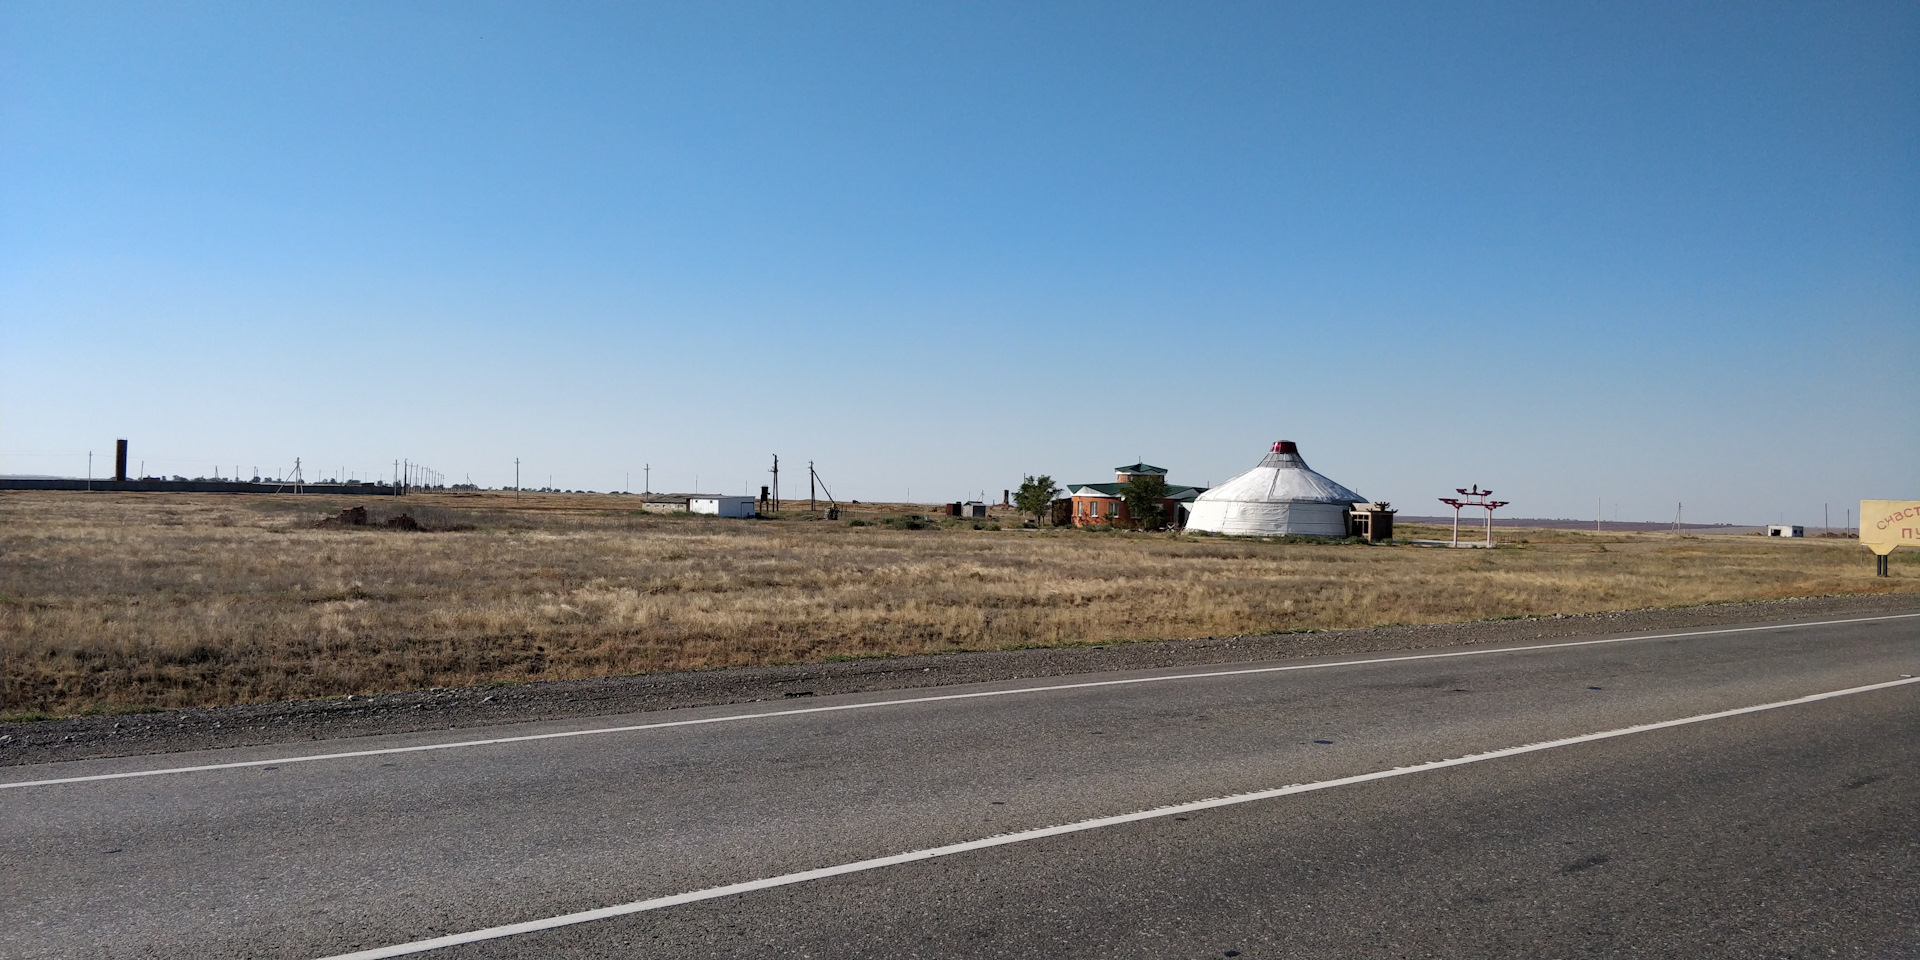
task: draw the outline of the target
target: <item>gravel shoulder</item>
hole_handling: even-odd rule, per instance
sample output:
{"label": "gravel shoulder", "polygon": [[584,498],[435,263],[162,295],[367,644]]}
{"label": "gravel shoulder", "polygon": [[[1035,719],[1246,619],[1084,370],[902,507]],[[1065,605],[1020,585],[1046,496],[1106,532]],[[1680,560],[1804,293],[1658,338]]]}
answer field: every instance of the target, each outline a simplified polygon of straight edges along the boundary
{"label": "gravel shoulder", "polygon": [[1444,624],[929,655],[389,693],[380,695],[0,724],[0,766],[321,740],[781,700],[798,697],[923,688],[999,680],[1066,676],[1121,670],[1254,662],[1820,618],[1920,612],[1920,597],[1908,594],[1798,598],[1760,602]]}

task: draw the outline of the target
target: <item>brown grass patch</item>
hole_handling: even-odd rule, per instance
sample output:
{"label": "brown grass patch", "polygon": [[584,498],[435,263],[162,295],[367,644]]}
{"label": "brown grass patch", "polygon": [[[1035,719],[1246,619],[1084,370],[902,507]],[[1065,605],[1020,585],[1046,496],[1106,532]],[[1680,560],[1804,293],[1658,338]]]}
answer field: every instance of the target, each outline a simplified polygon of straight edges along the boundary
{"label": "brown grass patch", "polygon": [[[819,520],[740,521],[641,514],[629,497],[441,495],[362,501],[374,516],[370,527],[317,528],[314,522],[348,504],[308,497],[10,492],[0,496],[0,617],[6,713],[67,713],[308,698],[399,689],[944,651],[1465,620],[1822,594],[1920,591],[1913,556],[1897,554],[1896,577],[1875,579],[1870,556],[1854,542],[1502,529],[1500,536],[1528,541],[1493,550],[1266,542],[1018,528],[1018,517],[1000,516],[1001,531],[954,521],[926,531],[848,525],[847,518],[877,519],[909,508],[868,506],[836,523]],[[426,532],[385,529],[384,518],[407,511]]]}

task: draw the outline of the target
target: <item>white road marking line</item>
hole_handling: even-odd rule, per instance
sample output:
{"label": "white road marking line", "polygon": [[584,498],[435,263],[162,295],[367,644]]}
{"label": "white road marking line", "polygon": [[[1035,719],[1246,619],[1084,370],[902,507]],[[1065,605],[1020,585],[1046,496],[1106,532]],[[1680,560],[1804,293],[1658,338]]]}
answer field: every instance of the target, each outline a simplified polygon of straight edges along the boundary
{"label": "white road marking line", "polygon": [[1448,768],[1636,734],[1827,700],[1851,695],[1920,683],[1920,678],[1909,678],[1804,696],[1800,698],[1627,727],[1334,779],[1209,799],[1001,835],[602,908],[327,957],[320,960],[379,960],[546,930],[958,854],[1109,827]]}
{"label": "white road marking line", "polygon": [[1920,617],[1918,613],[1799,623],[1788,623],[1518,646],[1235,669],[912,697],[610,727],[288,757],[0,783],[0,790],[237,769],[275,765],[466,748],[610,734],[938,702],[1153,683],[1500,654],[1677,638],[1849,624]]}

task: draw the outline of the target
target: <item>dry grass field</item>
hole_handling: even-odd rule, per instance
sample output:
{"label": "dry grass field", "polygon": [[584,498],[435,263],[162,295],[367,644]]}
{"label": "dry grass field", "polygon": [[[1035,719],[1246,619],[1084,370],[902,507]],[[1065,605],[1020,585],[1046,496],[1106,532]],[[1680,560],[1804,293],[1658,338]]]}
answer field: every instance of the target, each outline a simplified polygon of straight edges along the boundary
{"label": "dry grass field", "polygon": [[[1920,592],[1920,564],[1910,552],[1897,553],[1894,578],[1875,579],[1870,555],[1855,542],[1502,529],[1500,550],[1453,550],[1411,546],[1272,542],[1023,528],[1014,516],[906,530],[879,522],[910,508],[867,505],[831,522],[790,511],[783,519],[746,521],[639,513],[634,499],[611,495],[437,494],[396,499],[10,492],[0,495],[0,712],[17,717],[320,697],[400,689],[945,651],[1466,620],[1837,593]],[[406,510],[428,530],[315,526],[346,503],[369,507],[376,520]]]}

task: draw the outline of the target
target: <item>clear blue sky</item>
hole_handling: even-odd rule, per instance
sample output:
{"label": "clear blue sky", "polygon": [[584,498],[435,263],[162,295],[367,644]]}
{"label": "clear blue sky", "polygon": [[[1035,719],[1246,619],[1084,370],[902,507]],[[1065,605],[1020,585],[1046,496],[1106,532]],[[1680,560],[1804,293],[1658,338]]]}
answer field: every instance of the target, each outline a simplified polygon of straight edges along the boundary
{"label": "clear blue sky", "polygon": [[1522,515],[1671,519],[1819,523],[1822,503],[1920,495],[1920,7],[1911,3],[1389,4],[104,4],[16,0],[0,6],[0,472],[106,473],[116,436],[154,473],[338,468],[381,476],[402,456],[487,485],[511,484],[516,456],[527,484],[611,490],[653,463],[653,489],[740,491],[781,454],[791,495],[811,458],[841,498],[942,500],[1015,486],[1024,472],[1090,482],[1139,457],[1171,468],[1174,482],[1223,481],[1284,437],[1337,481],[1421,514],[1456,485],[1491,485]]}

